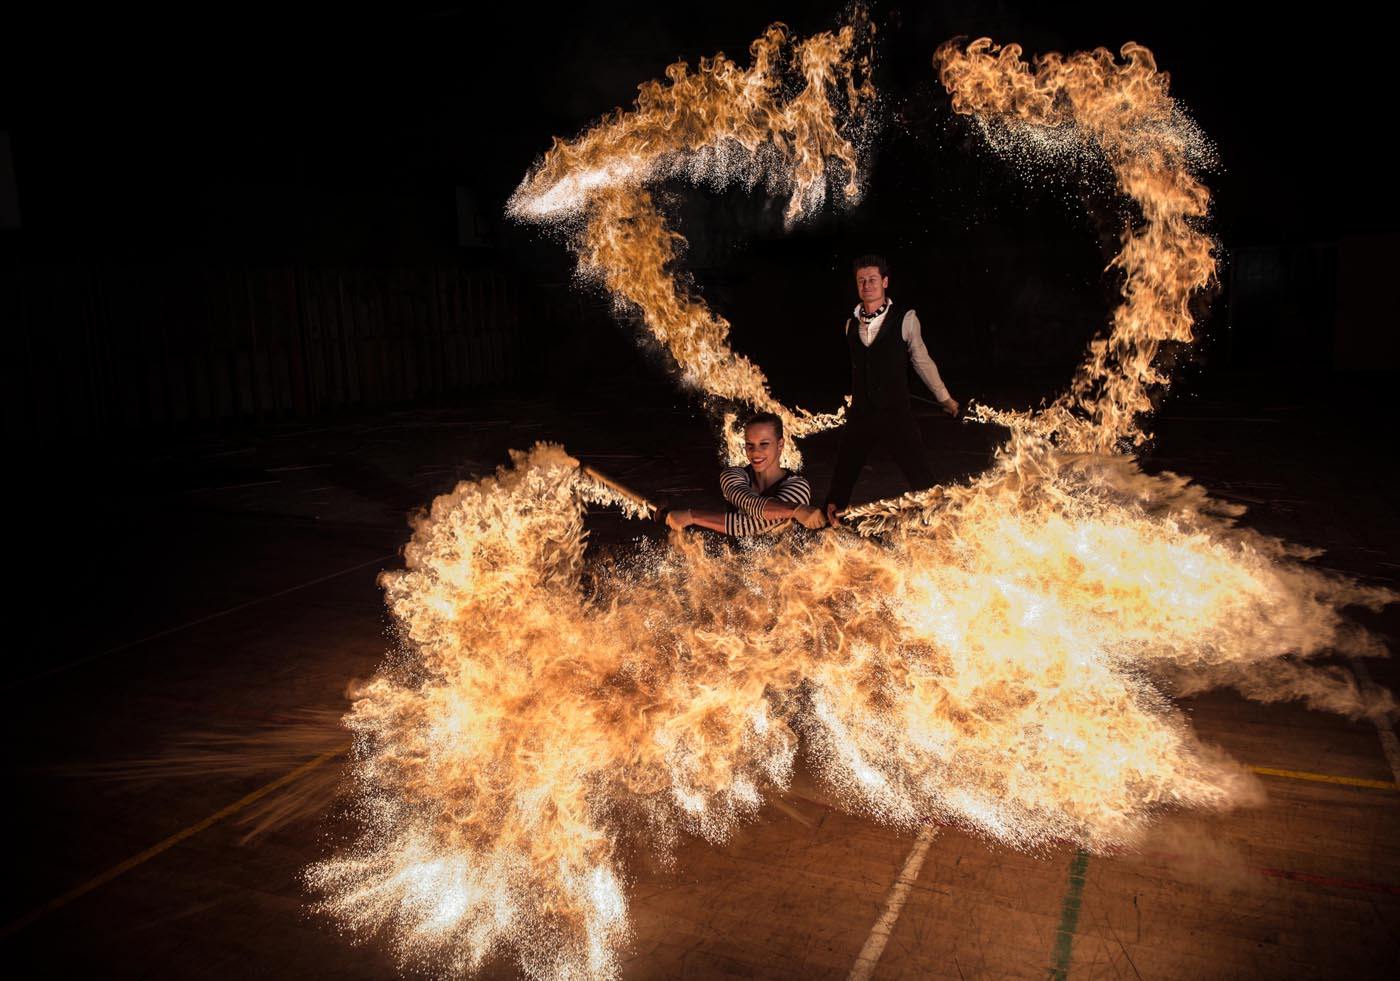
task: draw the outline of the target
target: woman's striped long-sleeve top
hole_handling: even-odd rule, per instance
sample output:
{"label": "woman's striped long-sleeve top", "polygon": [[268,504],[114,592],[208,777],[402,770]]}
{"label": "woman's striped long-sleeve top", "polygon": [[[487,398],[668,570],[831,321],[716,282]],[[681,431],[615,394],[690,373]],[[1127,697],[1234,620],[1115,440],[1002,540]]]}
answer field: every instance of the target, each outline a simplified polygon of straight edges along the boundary
{"label": "woman's striped long-sleeve top", "polygon": [[761,493],[752,483],[750,467],[727,467],[720,474],[720,485],[724,497],[730,505],[725,521],[726,533],[736,536],[748,536],[762,534],[787,523],[788,519],[767,519],[762,515],[765,501],[774,500],[793,505],[803,505],[811,502],[811,489],[807,480],[799,474],[790,473]]}

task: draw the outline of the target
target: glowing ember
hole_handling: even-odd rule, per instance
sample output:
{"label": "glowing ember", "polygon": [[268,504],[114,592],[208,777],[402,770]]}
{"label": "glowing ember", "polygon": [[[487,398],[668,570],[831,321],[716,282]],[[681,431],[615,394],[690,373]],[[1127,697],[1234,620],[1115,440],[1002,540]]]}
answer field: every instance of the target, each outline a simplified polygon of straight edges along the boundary
{"label": "glowing ember", "polygon": [[[1189,172],[1191,139],[1145,49],[1045,59],[1036,71],[984,41],[937,56],[958,111],[974,113],[999,141],[1040,132],[1042,145],[1102,151],[1145,219],[1124,241],[1125,301],[1065,397],[1040,414],[982,413],[1013,428],[991,471],[972,482],[858,510],[863,536],[797,533],[714,556],[681,534],[616,563],[593,562],[585,591],[583,507],[590,501],[633,507],[555,446],[540,444],[493,477],[461,484],[417,523],[404,570],[383,580],[406,649],[357,693],[350,715],[365,831],[357,846],[309,871],[329,910],[354,931],[388,931],[407,959],[457,972],[509,955],[532,977],[609,976],[628,931],[623,855],[632,846],[666,850],[683,831],[718,842],[789,782],[798,749],[844,807],[904,829],[931,817],[1025,849],[1067,839],[1096,852],[1132,844],[1164,807],[1227,808],[1258,794],[1244,768],[1198,742],[1168,696],[1227,684],[1256,699],[1302,698],[1315,707],[1356,714],[1389,709],[1306,659],[1326,653],[1378,654],[1379,646],[1339,617],[1346,604],[1380,605],[1395,598],[1300,564],[1301,551],[1232,525],[1234,513],[1179,477],[1147,477],[1115,450],[1135,441],[1160,342],[1191,337],[1186,302],[1214,273],[1209,240],[1193,226],[1209,199]],[[641,184],[701,167],[774,167],[791,177],[793,218],[817,204],[827,157],[857,170],[827,95],[840,83],[850,103],[872,97],[851,59],[850,29],[795,46],[807,89],[784,104],[775,80],[788,40],[776,27],[756,42],[747,72],[720,58],[645,87],[636,112],[615,117],[571,144],[557,143],[511,204],[522,215],[582,214],[577,243],[584,262],[671,350],[686,381],[714,399],[777,409],[759,369],[727,348],[727,324],[678,288],[669,271],[674,240]],[[799,433],[833,422],[783,410]]]}

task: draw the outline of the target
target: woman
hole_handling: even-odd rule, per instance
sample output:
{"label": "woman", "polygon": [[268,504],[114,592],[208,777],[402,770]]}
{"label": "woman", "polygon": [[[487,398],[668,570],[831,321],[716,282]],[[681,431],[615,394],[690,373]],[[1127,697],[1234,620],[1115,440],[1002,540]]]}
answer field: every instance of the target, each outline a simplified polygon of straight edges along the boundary
{"label": "woman", "polygon": [[825,522],[821,510],[810,505],[811,489],[806,479],[781,467],[780,461],[785,441],[782,420],[774,413],[764,412],[750,417],[745,424],[745,450],[750,466],[725,468],[720,475],[721,490],[730,507],[725,513],[682,509],[669,512],[666,517],[667,526],[678,530],[694,525],[737,537],[759,535],[784,528],[794,518],[808,528],[820,528]]}

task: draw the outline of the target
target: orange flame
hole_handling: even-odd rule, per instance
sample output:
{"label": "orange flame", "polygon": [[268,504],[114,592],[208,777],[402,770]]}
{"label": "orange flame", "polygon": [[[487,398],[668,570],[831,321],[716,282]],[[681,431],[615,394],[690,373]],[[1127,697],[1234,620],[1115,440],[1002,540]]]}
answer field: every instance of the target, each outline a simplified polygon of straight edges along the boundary
{"label": "orange flame", "polygon": [[801,736],[808,765],[846,808],[907,829],[927,816],[1030,849],[1063,838],[1097,851],[1131,844],[1162,807],[1224,808],[1252,798],[1252,780],[1242,768],[1200,744],[1159,692],[1234,683],[1253,698],[1307,697],[1317,706],[1352,712],[1385,709],[1329,675],[1278,659],[1285,650],[1306,658],[1334,649],[1375,654],[1375,644],[1349,634],[1336,611],[1346,603],[1381,603],[1389,598],[1290,562],[1281,544],[1243,533],[1226,534],[1183,481],[1169,497],[1153,486],[1156,515],[1134,506],[1135,474],[1115,486],[1099,470],[1043,482],[1044,507],[1009,509],[1005,497],[980,494],[946,517],[945,536],[898,534],[881,547],[857,536],[815,535],[715,556],[679,535],[668,549],[643,549],[626,564],[593,567],[591,593],[582,590],[584,503],[617,500],[557,447],[541,445],[498,474],[437,498],[406,551],[407,571],[385,575],[386,594],[412,651],[358,691],[350,715],[367,832],[357,849],[314,867],[310,879],[347,926],[368,932],[389,925],[405,955],[461,972],[506,949],[530,976],[610,975],[627,932],[622,850],[636,840],[663,850],[683,832],[719,841],[789,783]]}
{"label": "orange flame", "polygon": [[1214,281],[1216,270],[1211,238],[1194,226],[1209,213],[1210,193],[1191,172],[1194,166],[1209,159],[1210,147],[1168,93],[1169,76],[1157,70],[1151,51],[1133,42],[1123,45],[1121,65],[1106,48],[1067,57],[1052,53],[1039,58],[1034,72],[1020,59],[1020,45],[998,47],[985,37],[962,48],[951,42],[940,48],[934,60],[957,113],[976,117],[992,145],[1008,153],[1079,152],[1102,154],[1123,193],[1141,209],[1143,223],[1124,231],[1123,249],[1110,265],[1124,271],[1123,302],[1115,311],[1110,336],[1093,342],[1068,391],[1044,411],[1020,414],[982,410],[981,416],[1050,439],[1069,451],[1109,453],[1125,444],[1137,446],[1146,438],[1137,425],[1137,415],[1152,410],[1149,390],[1170,380],[1153,366],[1164,342],[1190,343],[1194,338],[1190,298]]}
{"label": "orange flame", "polygon": [[[864,58],[855,56],[859,32],[855,23],[793,44],[784,26],[776,23],[751,45],[752,66],[742,69],[723,55],[701,60],[696,72],[681,61],[667,68],[667,85],[654,81],[642,85],[632,113],[617,112],[572,142],[558,141],[512,196],[507,212],[526,221],[578,221],[573,240],[583,275],[599,280],[622,310],[636,313],[649,333],[667,349],[675,361],[683,384],[704,394],[719,411],[732,402],[778,413],[796,437],[839,426],[844,412],[817,414],[784,406],[772,396],[762,370],[728,346],[729,323],[677,279],[673,267],[682,237],[670,228],[644,186],[674,176],[717,185],[740,180],[751,187],[762,177],[771,189],[790,195],[784,217],[789,226],[822,207],[831,182],[847,203],[859,200],[860,155],[836,118],[840,109],[853,113],[875,97]],[[742,463],[742,433],[727,425],[729,460]],[[801,460],[795,440],[788,440],[783,465],[796,467]],[[785,85],[795,76],[802,86],[795,97],[784,99]]]}
{"label": "orange flame", "polygon": [[992,469],[966,488],[939,487],[852,509],[850,516],[866,535],[885,531],[900,523],[939,525],[941,510],[959,499],[989,493],[1020,493],[1070,462],[1064,454],[1110,454],[1140,446],[1149,437],[1140,429],[1139,416],[1152,410],[1151,394],[1171,381],[1155,364],[1167,344],[1187,345],[1194,340],[1191,300],[1216,281],[1213,240],[1198,227],[1209,212],[1210,194],[1192,171],[1213,161],[1211,146],[1168,93],[1169,75],[1157,70],[1151,51],[1133,42],[1122,46],[1123,64],[1104,48],[1067,56],[1052,52],[1039,58],[1034,72],[1022,59],[1019,44],[998,47],[985,37],[964,46],[948,41],[933,59],[957,113],[974,117],[991,145],[1004,154],[1034,158],[1098,155],[1107,162],[1122,193],[1141,209],[1142,223],[1124,229],[1122,249],[1109,266],[1123,271],[1122,302],[1115,310],[1109,335],[1092,341],[1068,389],[1049,406],[1023,413],[973,405],[971,417],[1008,426],[1012,434]]}
{"label": "orange flame", "polygon": [[[1193,176],[1181,121],[1145,49],[1047,59],[1031,74],[1015,50],[982,42],[938,53],[958,110],[977,113],[993,140],[1087,141],[1104,153],[1146,219],[1124,242],[1125,302],[1065,396],[1043,414],[982,413],[1012,427],[1012,438],[983,477],[858,510],[862,531],[886,538],[796,533],[713,555],[678,532],[665,547],[642,544],[627,560],[593,562],[585,591],[585,503],[637,506],[582,470],[560,447],[540,444],[494,476],[461,484],[416,524],[403,571],[382,579],[406,649],[357,693],[349,716],[365,831],[357,846],[308,870],[328,909],[355,932],[389,931],[405,958],[459,973],[506,953],[531,977],[613,976],[627,933],[624,850],[633,843],[665,850],[683,832],[720,841],[790,781],[798,750],[843,806],[903,829],[932,817],[1025,849],[1065,839],[1097,852],[1133,844],[1163,808],[1225,809],[1256,798],[1259,789],[1243,767],[1199,743],[1168,696],[1228,684],[1257,699],[1301,698],[1314,707],[1354,714],[1390,711],[1392,702],[1305,662],[1325,653],[1381,654],[1380,642],[1343,622],[1343,606],[1392,603],[1397,597],[1301,564],[1310,554],[1231,524],[1236,512],[1175,475],[1147,476],[1115,448],[1136,442],[1160,344],[1191,337],[1186,301],[1212,274],[1209,240],[1192,226],[1209,201]],[[511,202],[517,215],[583,214],[579,255],[672,352],[687,381],[715,399],[776,407],[759,369],[727,348],[728,325],[679,287],[669,271],[675,239],[642,186],[659,175],[736,158],[754,167],[768,145],[794,176],[790,216],[814,205],[825,159],[844,159],[827,98],[831,78],[847,79],[850,99],[870,97],[850,66],[846,31],[797,50],[812,95],[782,104],[772,77],[787,35],[775,27],[756,43],[747,73],[720,58],[645,87],[637,109],[554,149]]]}

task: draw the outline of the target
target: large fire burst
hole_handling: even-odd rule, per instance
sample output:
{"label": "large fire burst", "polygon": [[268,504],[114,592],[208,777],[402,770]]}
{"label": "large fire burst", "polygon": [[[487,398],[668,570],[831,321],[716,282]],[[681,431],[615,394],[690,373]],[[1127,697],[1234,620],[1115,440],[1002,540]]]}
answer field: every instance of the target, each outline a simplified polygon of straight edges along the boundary
{"label": "large fire burst", "polygon": [[[406,637],[405,652],[358,690],[349,716],[364,829],[358,845],[308,871],[326,909],[357,933],[387,932],[408,960],[455,973],[507,955],[532,977],[613,976],[628,930],[625,854],[634,846],[666,851],[682,832],[720,841],[789,783],[798,751],[844,807],[903,829],[934,818],[1024,849],[1067,840],[1091,851],[1130,846],[1164,808],[1226,809],[1255,793],[1245,768],[1198,742],[1170,696],[1227,684],[1256,699],[1302,698],[1314,707],[1353,714],[1389,711],[1390,701],[1362,696],[1342,673],[1306,663],[1321,654],[1383,654],[1377,641],[1342,620],[1341,608],[1395,599],[1304,563],[1309,553],[1234,525],[1235,512],[1179,477],[1141,473],[1133,458],[1163,344],[1192,340],[1190,301],[1215,275],[1206,188],[1196,179],[1210,147],[1168,94],[1167,80],[1143,46],[1023,61],[1018,47],[982,41],[942,48],[933,60],[958,112],[976,119],[993,146],[1012,154],[1099,154],[1141,216],[1123,235],[1123,301],[1062,398],[1036,413],[977,410],[1012,431],[986,474],[852,512],[858,534],[806,534],[717,554],[680,535],[615,562],[592,561],[584,590],[586,502],[634,506],[552,444],[513,454],[512,465],[435,500],[406,550],[407,570],[384,577],[389,604]],[[798,42],[776,25],[754,43],[748,69],[720,56],[643,86],[636,106],[551,149],[509,204],[518,218],[563,223],[585,274],[602,283],[673,356],[682,379],[720,412],[736,403],[780,411],[798,436],[840,424],[841,413],[816,415],[778,405],[758,367],[728,348],[728,326],[673,274],[678,241],[647,189],[660,180],[745,181],[787,195],[791,222],[821,206],[830,187],[848,203],[860,196],[860,116],[875,98],[856,25]]]}

